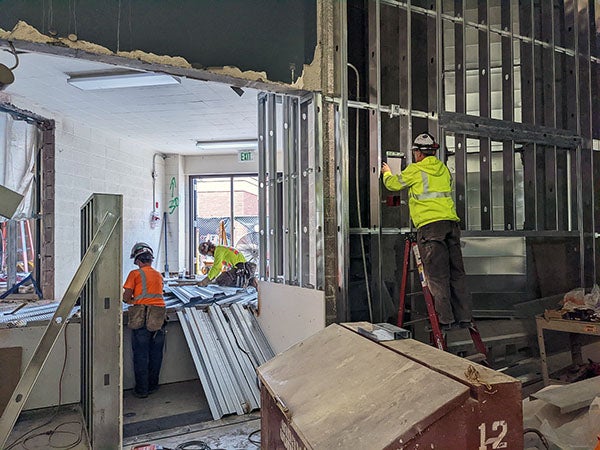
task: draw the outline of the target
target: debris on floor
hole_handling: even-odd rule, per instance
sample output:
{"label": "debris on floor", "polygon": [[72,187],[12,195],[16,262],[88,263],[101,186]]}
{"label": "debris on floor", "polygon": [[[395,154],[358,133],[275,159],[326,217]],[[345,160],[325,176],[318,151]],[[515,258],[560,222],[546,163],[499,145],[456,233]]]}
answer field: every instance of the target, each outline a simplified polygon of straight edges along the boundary
{"label": "debris on floor", "polygon": [[585,450],[594,449],[599,442],[600,428],[600,377],[565,385],[551,385],[532,395],[531,399],[523,400],[523,415],[525,434],[525,449],[544,448],[559,450]]}

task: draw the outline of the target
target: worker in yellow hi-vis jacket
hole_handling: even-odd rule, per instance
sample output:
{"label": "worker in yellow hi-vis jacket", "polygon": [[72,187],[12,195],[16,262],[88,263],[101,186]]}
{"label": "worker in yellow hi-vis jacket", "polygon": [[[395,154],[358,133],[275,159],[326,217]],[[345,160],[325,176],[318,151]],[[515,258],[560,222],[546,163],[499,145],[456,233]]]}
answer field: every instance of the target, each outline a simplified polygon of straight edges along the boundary
{"label": "worker in yellow hi-vis jacket", "polygon": [[250,285],[257,287],[257,283],[254,277],[256,266],[255,264],[246,262],[244,255],[235,248],[213,244],[212,242],[207,241],[200,244],[199,251],[202,255],[213,257],[213,263],[211,268],[206,277],[198,284],[205,287],[209,282],[213,282],[221,286],[227,286],[246,287]]}
{"label": "worker in yellow hi-vis jacket", "polygon": [[472,316],[472,301],[466,285],[466,278],[461,250],[459,222],[451,192],[451,175],[447,167],[435,156],[439,146],[429,133],[422,133],[415,138],[412,148],[413,162],[397,175],[393,175],[388,165],[383,163],[381,170],[385,187],[392,191],[408,189],[408,199],[410,216],[417,230],[417,242],[430,289],[435,301],[435,307],[442,327],[447,329],[457,322],[462,327],[468,328],[471,324]]}

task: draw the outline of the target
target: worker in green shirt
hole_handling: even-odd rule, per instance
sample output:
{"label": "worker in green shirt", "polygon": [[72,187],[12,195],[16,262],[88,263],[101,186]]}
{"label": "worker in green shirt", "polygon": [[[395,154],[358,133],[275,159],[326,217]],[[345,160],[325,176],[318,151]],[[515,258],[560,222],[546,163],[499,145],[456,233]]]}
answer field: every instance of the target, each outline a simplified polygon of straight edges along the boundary
{"label": "worker in green shirt", "polygon": [[200,254],[206,256],[210,256],[214,259],[212,266],[206,277],[198,285],[205,286],[212,282],[221,286],[227,286],[246,287],[249,285],[256,287],[257,283],[254,277],[255,274],[256,264],[247,262],[243,254],[235,248],[226,246],[216,245],[209,241],[200,244],[199,249]]}

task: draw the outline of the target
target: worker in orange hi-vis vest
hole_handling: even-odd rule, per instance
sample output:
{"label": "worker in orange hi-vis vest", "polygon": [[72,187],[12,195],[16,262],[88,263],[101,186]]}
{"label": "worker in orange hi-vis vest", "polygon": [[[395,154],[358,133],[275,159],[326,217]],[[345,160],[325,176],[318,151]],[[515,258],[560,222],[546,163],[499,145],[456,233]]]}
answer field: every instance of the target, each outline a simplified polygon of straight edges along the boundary
{"label": "worker in orange hi-vis vest", "polygon": [[247,262],[243,254],[234,248],[225,246],[216,245],[211,242],[208,241],[201,243],[198,250],[203,256],[211,256],[214,260],[211,268],[207,275],[199,284],[201,286],[206,286],[211,282],[221,286],[229,286],[242,287],[253,286],[256,288],[258,284],[254,276],[256,268],[256,264]]}
{"label": "worker in orange hi-vis vest", "polygon": [[138,242],[132,248],[130,257],[139,268],[130,272],[123,286],[123,302],[130,305],[127,311],[128,326],[132,331],[132,343],[135,384],[133,395],[139,398],[144,398],[158,389],[159,377],[162,362],[165,337],[166,311],[163,295],[163,276],[151,266],[154,259],[152,248],[146,243]]}

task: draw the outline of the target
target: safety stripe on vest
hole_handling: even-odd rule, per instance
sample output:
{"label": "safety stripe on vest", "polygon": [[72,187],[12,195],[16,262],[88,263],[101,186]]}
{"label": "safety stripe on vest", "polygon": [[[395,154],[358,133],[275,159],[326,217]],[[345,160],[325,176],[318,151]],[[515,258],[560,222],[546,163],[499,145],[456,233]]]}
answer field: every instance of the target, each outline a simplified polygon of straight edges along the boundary
{"label": "safety stripe on vest", "polygon": [[407,185],[405,181],[403,179],[401,174],[397,174],[396,176],[398,180],[398,181],[402,186],[406,186]]}
{"label": "safety stripe on vest", "polygon": [[425,171],[421,171],[421,174],[423,186],[423,194],[412,194],[412,197],[418,200],[430,199],[437,198],[444,198],[451,197],[451,192],[429,192],[429,179],[428,175]]}
{"label": "safety stripe on vest", "polygon": [[148,294],[147,289],[147,281],[146,276],[143,270],[141,268],[137,270],[140,272],[142,284],[142,291],[140,295],[136,296],[133,300],[135,301],[139,300],[143,298],[163,298],[163,294]]}
{"label": "safety stripe on vest", "polygon": [[446,198],[451,197],[451,193],[449,192],[429,192],[431,193],[426,193],[415,195],[412,197],[418,200],[437,198]]}

